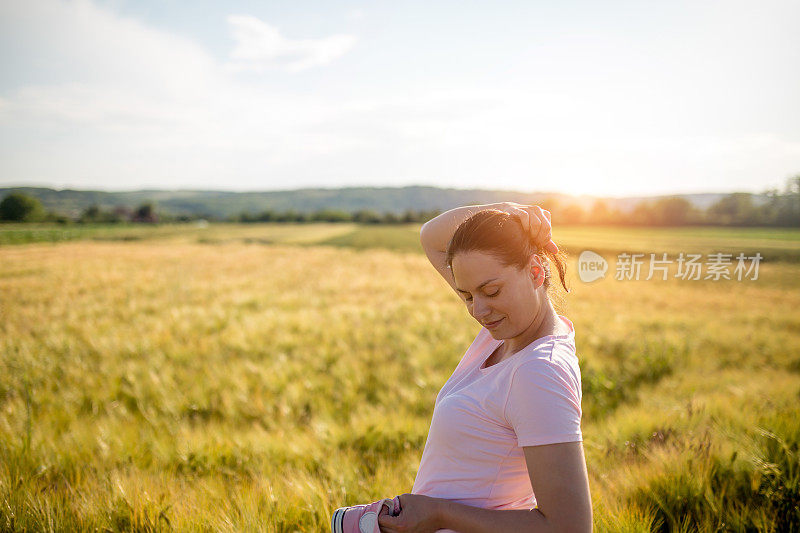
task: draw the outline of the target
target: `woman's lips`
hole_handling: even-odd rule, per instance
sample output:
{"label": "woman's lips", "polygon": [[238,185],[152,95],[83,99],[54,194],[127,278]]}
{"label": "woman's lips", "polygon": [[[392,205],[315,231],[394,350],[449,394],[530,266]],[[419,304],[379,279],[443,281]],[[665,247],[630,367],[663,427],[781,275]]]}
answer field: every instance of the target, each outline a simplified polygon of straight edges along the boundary
{"label": "woman's lips", "polygon": [[484,323],[484,325],[487,329],[491,329],[497,326],[503,319],[502,317],[501,319],[497,320],[498,321],[488,323]]}

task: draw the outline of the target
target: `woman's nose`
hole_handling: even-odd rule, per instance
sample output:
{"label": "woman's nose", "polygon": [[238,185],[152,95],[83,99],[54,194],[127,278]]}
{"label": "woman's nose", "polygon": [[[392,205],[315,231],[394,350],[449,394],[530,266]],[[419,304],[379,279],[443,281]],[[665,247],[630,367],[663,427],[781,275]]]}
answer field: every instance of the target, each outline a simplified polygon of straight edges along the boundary
{"label": "woman's nose", "polygon": [[488,305],[479,298],[475,298],[473,302],[472,311],[473,316],[479,319],[485,317],[489,315],[491,311]]}

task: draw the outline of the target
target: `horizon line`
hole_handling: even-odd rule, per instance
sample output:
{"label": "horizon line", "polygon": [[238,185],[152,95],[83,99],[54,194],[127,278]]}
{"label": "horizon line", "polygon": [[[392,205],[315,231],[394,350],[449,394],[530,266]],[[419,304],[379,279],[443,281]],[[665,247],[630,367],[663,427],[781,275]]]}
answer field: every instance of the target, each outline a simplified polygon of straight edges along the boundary
{"label": "horizon line", "polygon": [[526,191],[514,189],[501,189],[445,187],[426,184],[412,184],[400,186],[360,185],[348,185],[335,187],[325,186],[309,186],[287,189],[243,189],[175,188],[152,188],[118,189],[86,188],[67,187],[59,188],[53,185],[45,184],[0,184],[0,189],[20,188],[49,189],[58,192],[70,191],[83,192],[124,193],[149,192],[192,192],[229,193],[236,194],[259,193],[298,192],[309,190],[328,190],[371,189],[393,189],[426,188],[442,190],[489,192],[504,192],[531,195],[556,196],[565,196],[577,198],[596,198],[619,199],[683,196],[720,195],[742,194],[765,195],[771,190],[781,190],[775,188],[757,192],[736,190],[720,191],[689,192],[658,193],[627,195],[618,195],[576,194],[557,191]]}

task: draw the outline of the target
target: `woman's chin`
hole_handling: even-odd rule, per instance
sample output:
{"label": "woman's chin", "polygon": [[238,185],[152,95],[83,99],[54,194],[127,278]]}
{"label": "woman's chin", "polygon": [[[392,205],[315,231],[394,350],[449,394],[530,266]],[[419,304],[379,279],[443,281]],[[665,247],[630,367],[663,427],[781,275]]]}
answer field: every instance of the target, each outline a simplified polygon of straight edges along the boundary
{"label": "woman's chin", "polygon": [[508,336],[503,333],[503,328],[501,327],[499,328],[486,328],[487,330],[490,334],[495,340],[502,340],[508,338],[506,337]]}
{"label": "woman's chin", "polygon": [[496,339],[502,338],[499,335],[501,330],[503,330],[506,325],[506,321],[505,317],[504,317],[488,325],[481,323],[492,335]]}

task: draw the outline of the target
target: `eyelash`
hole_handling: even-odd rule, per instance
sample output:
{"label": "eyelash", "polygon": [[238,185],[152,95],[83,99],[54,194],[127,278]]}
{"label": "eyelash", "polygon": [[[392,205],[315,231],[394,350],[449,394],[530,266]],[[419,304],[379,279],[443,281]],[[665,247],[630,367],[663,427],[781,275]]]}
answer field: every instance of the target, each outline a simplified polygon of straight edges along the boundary
{"label": "eyelash", "polygon": [[[495,293],[491,294],[487,294],[487,297],[493,297],[497,296],[500,292],[499,288]],[[470,297],[465,297],[465,301],[471,301],[472,299],[471,295]]]}

